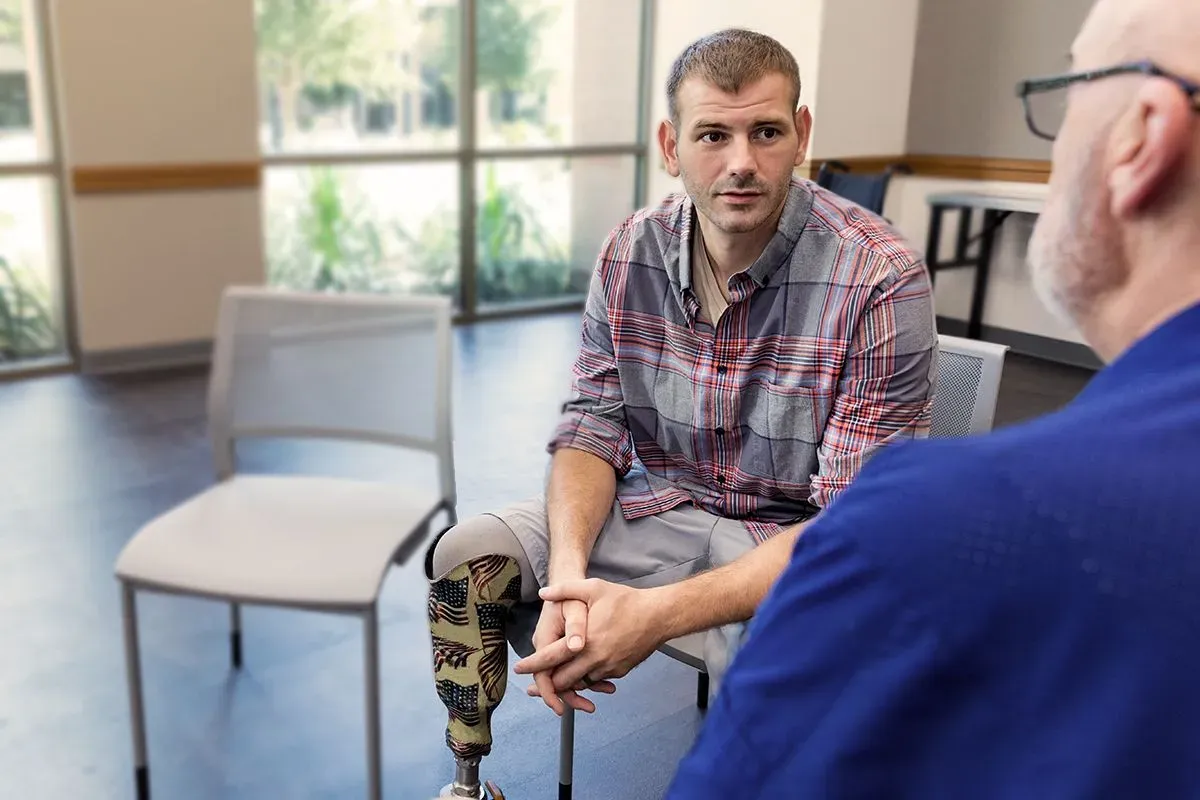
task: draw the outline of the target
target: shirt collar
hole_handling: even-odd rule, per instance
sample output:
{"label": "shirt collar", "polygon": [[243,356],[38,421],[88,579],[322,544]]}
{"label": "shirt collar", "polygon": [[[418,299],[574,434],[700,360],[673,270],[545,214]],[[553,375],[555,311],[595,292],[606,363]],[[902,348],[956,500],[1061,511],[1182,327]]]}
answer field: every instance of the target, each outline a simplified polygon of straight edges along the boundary
{"label": "shirt collar", "polygon": [[1076,401],[1084,401],[1104,397],[1112,393],[1128,391],[1130,386],[1142,385],[1147,375],[1166,372],[1176,372],[1182,367],[1194,368],[1200,364],[1200,304],[1196,304],[1181,312],[1136,342],[1095,376],[1078,396]]}

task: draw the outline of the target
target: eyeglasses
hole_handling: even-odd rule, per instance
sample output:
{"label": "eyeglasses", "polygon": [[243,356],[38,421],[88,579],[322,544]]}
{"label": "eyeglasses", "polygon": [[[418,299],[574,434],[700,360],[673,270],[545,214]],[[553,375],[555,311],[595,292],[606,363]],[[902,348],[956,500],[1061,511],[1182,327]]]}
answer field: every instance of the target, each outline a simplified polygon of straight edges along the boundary
{"label": "eyeglasses", "polygon": [[1017,85],[1017,94],[1023,101],[1027,123],[1032,133],[1041,138],[1052,141],[1056,138],[1065,116],[1067,95],[1064,90],[1073,84],[1093,81],[1120,75],[1138,74],[1168,79],[1178,85],[1192,100],[1193,109],[1200,112],[1200,84],[1169,72],[1148,61],[1140,61],[1093,70],[1023,81]]}

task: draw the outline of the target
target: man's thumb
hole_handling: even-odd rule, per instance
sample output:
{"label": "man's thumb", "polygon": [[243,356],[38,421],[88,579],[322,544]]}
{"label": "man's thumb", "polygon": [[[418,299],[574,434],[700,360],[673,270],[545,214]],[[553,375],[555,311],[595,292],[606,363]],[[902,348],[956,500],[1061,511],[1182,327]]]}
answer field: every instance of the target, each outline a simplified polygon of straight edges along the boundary
{"label": "man's thumb", "polygon": [[551,585],[539,590],[539,596],[543,601],[560,602],[571,600],[576,600],[586,602],[590,599],[591,595],[586,581],[575,580]]}

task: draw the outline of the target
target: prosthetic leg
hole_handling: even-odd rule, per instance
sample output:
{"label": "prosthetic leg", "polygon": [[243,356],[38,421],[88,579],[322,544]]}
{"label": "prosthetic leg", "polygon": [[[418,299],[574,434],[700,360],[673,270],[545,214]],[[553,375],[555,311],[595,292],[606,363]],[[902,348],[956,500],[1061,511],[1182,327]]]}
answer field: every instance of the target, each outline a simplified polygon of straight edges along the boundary
{"label": "prosthetic leg", "polygon": [[449,714],[445,741],[457,760],[455,781],[442,790],[442,797],[503,800],[503,794],[490,782],[480,785],[478,764],[492,751],[491,716],[505,694],[508,665],[505,620],[510,609],[521,597],[520,565],[512,558],[501,554],[476,557],[431,584],[428,612],[432,643],[436,689]]}

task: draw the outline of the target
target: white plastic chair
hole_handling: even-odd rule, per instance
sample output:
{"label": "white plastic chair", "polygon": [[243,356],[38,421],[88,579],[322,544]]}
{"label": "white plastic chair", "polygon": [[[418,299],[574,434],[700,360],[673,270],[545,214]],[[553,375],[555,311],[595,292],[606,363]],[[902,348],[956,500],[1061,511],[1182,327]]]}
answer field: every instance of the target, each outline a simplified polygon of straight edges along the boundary
{"label": "white plastic chair", "polygon": [[930,432],[930,437],[949,437],[988,433],[992,429],[1005,356],[1009,347],[972,339],[940,335],[937,374]]}
{"label": "white plastic chair", "polygon": [[[930,428],[930,436],[958,436],[985,433],[992,429],[1004,359],[1009,347],[976,340],[940,335],[935,389]],[[703,655],[705,634],[701,632],[674,639],[660,647],[659,651],[698,670],[697,689],[697,708],[706,710],[709,697],[709,679]],[[573,772],[574,710],[567,706],[561,719],[559,800],[571,800]]]}
{"label": "white plastic chair", "polygon": [[[137,797],[146,800],[150,793],[135,599],[138,590],[197,596],[230,603],[232,666],[242,664],[240,604],[259,604],[361,616],[364,630],[366,733],[369,798],[382,798],[382,780],[377,599],[390,564],[403,562],[417,548],[439,511],[456,521],[450,402],[450,303],[447,299],[302,294],[259,288],[231,288],[222,296],[209,392],[209,420],[217,481],[214,486],[149,522],[126,544],[115,566],[122,593]],[[238,474],[235,456],[237,441],[248,438],[338,440],[379,444],[425,451],[437,457],[437,489],[422,490],[403,484],[318,477]]]}

